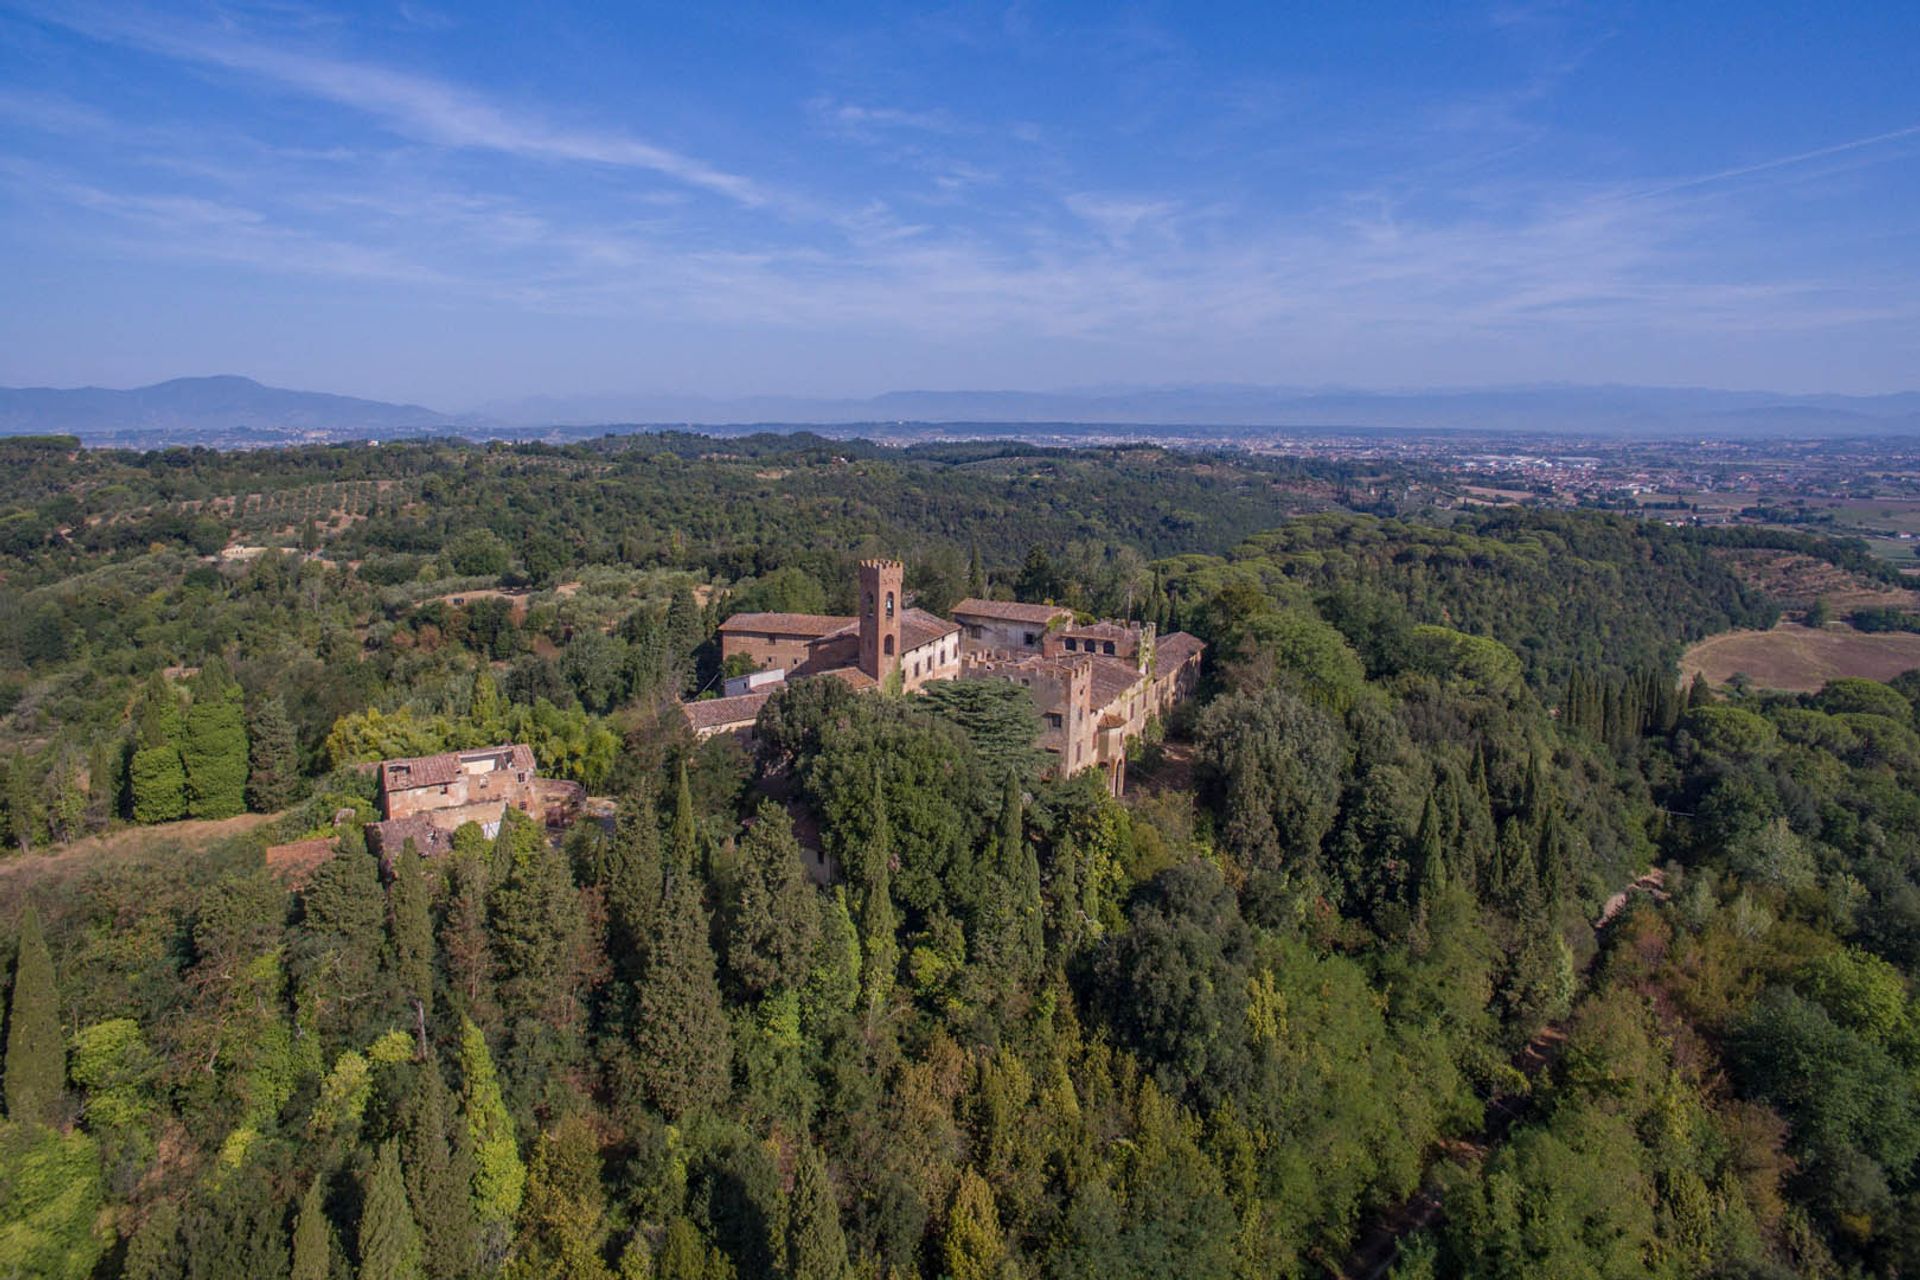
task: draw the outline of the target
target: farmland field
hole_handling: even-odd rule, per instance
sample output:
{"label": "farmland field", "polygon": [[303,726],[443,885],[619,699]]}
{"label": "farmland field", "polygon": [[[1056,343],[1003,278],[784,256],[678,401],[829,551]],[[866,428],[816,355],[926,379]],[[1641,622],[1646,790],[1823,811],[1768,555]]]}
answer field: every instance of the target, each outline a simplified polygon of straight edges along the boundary
{"label": "farmland field", "polygon": [[1730,631],[1699,642],[1684,654],[1681,661],[1682,680],[1690,682],[1696,673],[1704,673],[1711,684],[1724,685],[1736,674],[1744,674],[1758,686],[1801,693],[1820,689],[1828,680],[1854,675],[1883,681],[1920,665],[1920,634],[1900,633],[1865,634],[1841,625],[1816,630],[1794,623],[1782,623],[1769,631]]}

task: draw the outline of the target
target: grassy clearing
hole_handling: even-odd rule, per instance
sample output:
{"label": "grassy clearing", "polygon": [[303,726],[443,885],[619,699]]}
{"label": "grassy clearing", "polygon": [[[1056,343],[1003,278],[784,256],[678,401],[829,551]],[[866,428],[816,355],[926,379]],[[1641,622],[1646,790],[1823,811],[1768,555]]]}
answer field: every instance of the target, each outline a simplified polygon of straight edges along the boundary
{"label": "grassy clearing", "polygon": [[222,820],[189,820],[146,827],[129,827],[86,838],[46,850],[17,854],[0,861],[0,885],[10,890],[67,880],[77,876],[145,863],[156,858],[200,852],[235,837],[246,835],[281,815],[245,814]]}

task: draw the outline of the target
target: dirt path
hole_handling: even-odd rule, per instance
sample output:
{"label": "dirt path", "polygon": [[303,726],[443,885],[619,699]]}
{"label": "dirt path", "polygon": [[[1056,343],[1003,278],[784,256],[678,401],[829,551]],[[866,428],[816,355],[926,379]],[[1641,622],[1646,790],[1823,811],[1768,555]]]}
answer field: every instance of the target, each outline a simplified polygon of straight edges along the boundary
{"label": "dirt path", "polygon": [[[1380,1213],[1363,1231],[1343,1261],[1326,1267],[1333,1280],[1380,1280],[1397,1260],[1401,1241],[1413,1233],[1438,1224],[1445,1208],[1430,1175],[1444,1163],[1478,1164],[1502,1144],[1516,1124],[1531,1115],[1537,1105],[1533,1093],[1515,1096],[1495,1095],[1486,1099],[1486,1120],[1476,1133],[1443,1143],[1420,1188],[1407,1199]],[[1564,1021],[1546,1025],[1509,1061],[1530,1082],[1549,1070],[1566,1048],[1566,1029]],[[1643,895],[1665,902],[1664,872],[1654,867],[1608,899],[1594,928],[1601,932],[1620,915],[1634,897]]]}

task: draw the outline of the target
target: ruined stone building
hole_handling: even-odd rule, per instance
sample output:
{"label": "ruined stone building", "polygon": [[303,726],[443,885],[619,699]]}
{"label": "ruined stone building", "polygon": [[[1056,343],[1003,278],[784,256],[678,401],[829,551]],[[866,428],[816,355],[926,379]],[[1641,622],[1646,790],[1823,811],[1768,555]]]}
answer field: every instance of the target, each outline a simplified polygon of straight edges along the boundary
{"label": "ruined stone building", "polygon": [[538,777],[531,749],[524,744],[506,744],[430,756],[383,761],[378,767],[378,800],[383,820],[367,825],[370,846],[384,858],[392,856],[411,837],[422,854],[438,854],[451,848],[452,833],[467,822],[476,822],[489,837],[496,835],[507,807],[517,809],[552,825],[563,822],[582,799],[582,789],[572,782]]}
{"label": "ruined stone building", "polygon": [[722,661],[743,655],[764,672],[779,672],[779,680],[739,680],[737,695],[685,703],[684,715],[698,738],[727,732],[750,740],[760,709],[784,680],[817,676],[839,677],[859,689],[894,687],[909,693],[936,679],[994,679],[1018,682],[1030,690],[1043,724],[1039,745],[1055,757],[1060,775],[1099,767],[1116,795],[1124,788],[1127,744],[1145,732],[1148,722],[1191,694],[1197,682],[1202,644],[1186,632],[1157,638],[1152,624],[1111,621],[1076,624],[1073,611],[1056,605],[967,599],[953,607],[951,622],[904,603],[903,569],[898,561],[863,561],[859,569],[860,613],[855,617],[759,613],[735,614],[720,625]]}

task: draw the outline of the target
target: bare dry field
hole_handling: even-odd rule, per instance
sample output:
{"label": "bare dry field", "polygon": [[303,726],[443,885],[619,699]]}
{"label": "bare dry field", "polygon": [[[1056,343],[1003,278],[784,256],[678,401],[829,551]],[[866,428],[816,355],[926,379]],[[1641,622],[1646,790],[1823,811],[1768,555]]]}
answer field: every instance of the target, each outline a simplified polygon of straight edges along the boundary
{"label": "bare dry field", "polygon": [[1689,683],[1696,673],[1704,673],[1710,684],[1723,685],[1742,672],[1758,686],[1786,691],[1812,692],[1834,678],[1857,676],[1884,681],[1910,669],[1920,668],[1920,634],[1901,633],[1864,634],[1839,625],[1819,630],[1784,622],[1769,631],[1734,631],[1711,637],[1690,648],[1681,659],[1682,680]]}

